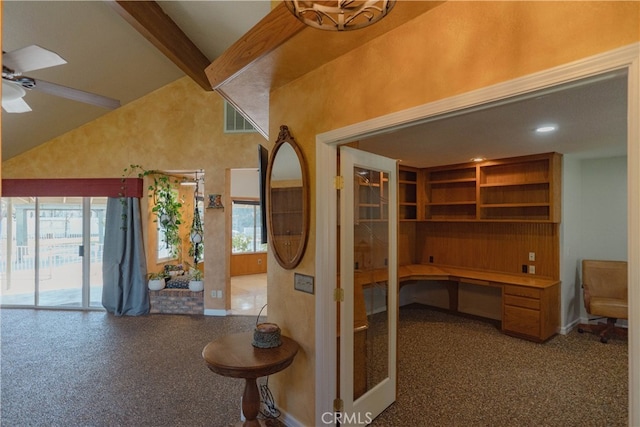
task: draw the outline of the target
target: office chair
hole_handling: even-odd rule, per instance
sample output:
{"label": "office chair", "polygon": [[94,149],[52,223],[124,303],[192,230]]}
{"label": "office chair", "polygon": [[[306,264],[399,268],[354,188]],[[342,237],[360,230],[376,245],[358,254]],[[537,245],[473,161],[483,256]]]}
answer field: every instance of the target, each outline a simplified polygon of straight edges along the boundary
{"label": "office chair", "polygon": [[607,323],[591,324],[580,324],[578,329],[579,333],[588,332],[599,334],[601,343],[607,343],[610,337],[627,337],[627,330],[623,328],[615,328],[616,319],[628,319],[628,283],[627,262],[618,261],[582,260],[582,284],[584,291],[584,302],[586,311],[593,316],[600,316],[595,319],[607,318]]}

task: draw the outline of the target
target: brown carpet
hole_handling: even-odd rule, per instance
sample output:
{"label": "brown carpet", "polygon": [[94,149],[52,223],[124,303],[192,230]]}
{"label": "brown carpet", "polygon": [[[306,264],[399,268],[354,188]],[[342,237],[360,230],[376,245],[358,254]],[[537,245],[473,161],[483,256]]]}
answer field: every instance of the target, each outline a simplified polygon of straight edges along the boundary
{"label": "brown carpet", "polygon": [[[166,315],[117,318],[102,312],[87,312],[3,309],[1,313],[1,356],[0,425],[8,426],[228,426],[239,419],[243,381],[216,375],[207,369],[201,357],[202,350],[209,341],[226,334],[251,330],[257,319],[250,317],[218,317]],[[503,335],[491,324],[413,306],[401,309],[399,333],[399,389],[397,402],[387,409],[372,425],[379,426],[627,426],[627,344],[616,340],[602,345],[596,337],[573,332],[567,336],[558,336],[544,344],[536,344]]]}
{"label": "brown carpet", "polygon": [[398,366],[398,400],[374,421],[373,426],[622,426],[628,426],[628,350],[626,341],[612,340],[603,345],[596,336],[578,333],[576,329],[565,336],[558,335],[542,345],[503,335],[494,324],[452,315],[413,305],[400,310]]}

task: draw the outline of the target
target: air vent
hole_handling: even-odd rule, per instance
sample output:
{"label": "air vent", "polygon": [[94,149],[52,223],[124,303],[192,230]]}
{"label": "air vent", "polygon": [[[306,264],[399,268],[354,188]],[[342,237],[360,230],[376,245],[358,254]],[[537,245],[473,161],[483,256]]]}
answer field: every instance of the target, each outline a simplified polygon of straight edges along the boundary
{"label": "air vent", "polygon": [[230,104],[225,100],[224,102],[225,106],[224,113],[224,124],[225,122],[224,131],[226,133],[249,133],[256,132],[255,128]]}

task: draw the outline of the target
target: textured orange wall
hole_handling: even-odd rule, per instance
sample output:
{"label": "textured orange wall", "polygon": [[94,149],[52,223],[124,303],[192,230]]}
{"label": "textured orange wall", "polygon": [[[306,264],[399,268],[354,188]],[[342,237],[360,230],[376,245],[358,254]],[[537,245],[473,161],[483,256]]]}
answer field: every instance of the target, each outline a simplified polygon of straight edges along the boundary
{"label": "textured orange wall", "polygon": [[[315,135],[356,123],[509,80],[640,41],[639,2],[506,2],[448,2],[369,43],[272,92],[270,96],[270,135],[277,135],[279,124],[286,124],[302,148],[309,164],[311,183],[311,234],[305,256],[296,271],[315,276],[315,183],[317,179],[331,179],[315,169]],[[269,318],[300,343],[302,349],[291,368],[273,378],[270,384],[282,408],[305,425],[314,425],[315,378],[315,301],[313,297],[293,290],[292,281],[293,272],[283,270],[270,258],[268,287]],[[331,353],[321,357],[336,358]]]}
{"label": "textured orange wall", "polygon": [[[120,177],[130,164],[140,164],[146,169],[171,170],[188,170],[203,169],[205,173],[205,193],[225,194],[225,169],[257,167],[257,144],[267,142],[258,134],[223,134],[223,100],[217,93],[204,91],[188,78],[184,77],[146,96],[109,113],[102,117],[25,153],[2,163],[2,178],[93,177]],[[224,309],[224,299],[210,299],[211,290],[225,290],[226,255],[223,243],[225,232],[224,211],[217,209],[208,209],[204,216],[205,242],[205,309]],[[148,226],[153,226],[151,216],[147,215]],[[155,266],[149,264],[149,271],[158,270]],[[148,257],[152,259],[152,251],[147,250]],[[231,207],[227,201],[224,207]]]}

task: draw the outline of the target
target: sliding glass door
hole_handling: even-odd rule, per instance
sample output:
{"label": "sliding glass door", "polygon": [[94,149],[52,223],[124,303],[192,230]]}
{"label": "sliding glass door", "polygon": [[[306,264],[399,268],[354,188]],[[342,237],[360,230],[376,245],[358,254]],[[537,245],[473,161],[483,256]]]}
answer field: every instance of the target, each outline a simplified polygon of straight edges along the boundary
{"label": "sliding glass door", "polygon": [[0,253],[3,261],[0,265],[0,303],[4,305],[70,308],[101,308],[102,280],[102,251],[104,235],[104,221],[106,210],[106,198],[57,197],[19,198],[2,198],[2,212],[0,228]]}

